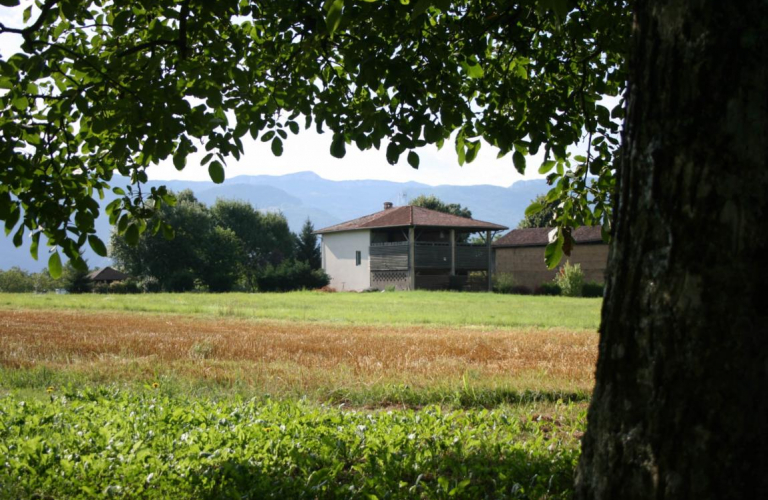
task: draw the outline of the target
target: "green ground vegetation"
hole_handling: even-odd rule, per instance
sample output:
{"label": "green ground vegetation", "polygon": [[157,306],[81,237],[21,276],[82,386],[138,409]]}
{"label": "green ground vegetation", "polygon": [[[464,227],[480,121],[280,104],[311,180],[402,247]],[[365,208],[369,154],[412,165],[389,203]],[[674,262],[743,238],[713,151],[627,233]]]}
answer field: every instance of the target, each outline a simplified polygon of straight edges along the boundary
{"label": "green ground vegetation", "polygon": [[541,328],[558,327],[579,330],[597,331],[602,299],[445,292],[383,292],[362,294],[352,293],[293,292],[280,294],[148,294],[126,295],[56,295],[0,294],[0,308],[49,309],[104,311],[117,311],[299,321],[326,322],[346,324],[420,325],[518,327],[528,326]]}
{"label": "green ground vegetation", "polygon": [[[190,357],[188,364],[201,364],[199,379],[152,367],[141,380],[120,377],[111,372],[78,371],[75,364],[50,368],[45,363],[0,366],[0,498],[90,499],[95,498],[194,499],[319,498],[484,498],[547,499],[570,498],[589,396],[588,391],[558,390],[542,372],[541,389],[514,390],[480,380],[470,366],[453,381],[437,378],[419,387],[397,384],[377,384],[302,395],[302,389],[267,394],[237,378],[210,378],[205,374],[219,366],[210,359]],[[266,320],[292,325],[375,325],[468,327],[474,331],[531,327],[531,335],[562,327],[593,336],[598,320],[601,300],[444,292],[378,293],[368,294],[299,292],[280,294],[211,294],[67,295],[1,294],[0,309],[16,311],[34,310],[53,315],[73,310],[89,314],[101,311],[172,317],[180,320],[260,322]],[[133,375],[135,361],[114,359]]]}
{"label": "green ground vegetation", "polygon": [[48,401],[22,400],[12,397],[0,398],[0,452],[5,460],[0,470],[0,498],[175,498],[180,499],[277,498],[567,498],[586,412],[580,405],[558,404],[546,415],[533,406],[502,407],[475,411],[445,411],[435,405],[416,411],[370,411],[320,407],[299,402],[192,400],[155,395],[152,388],[129,392],[106,388],[51,395]]}

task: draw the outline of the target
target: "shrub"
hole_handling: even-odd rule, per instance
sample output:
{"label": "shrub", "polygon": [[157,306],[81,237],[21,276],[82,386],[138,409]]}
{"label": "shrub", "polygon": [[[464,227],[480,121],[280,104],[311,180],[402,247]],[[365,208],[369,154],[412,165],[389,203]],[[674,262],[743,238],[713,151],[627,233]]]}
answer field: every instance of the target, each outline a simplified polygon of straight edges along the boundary
{"label": "shrub", "polygon": [[140,289],[137,282],[131,278],[121,281],[117,281],[110,283],[108,289],[108,293],[121,294],[131,294],[140,293]]}
{"label": "shrub", "polygon": [[558,296],[562,294],[561,287],[555,283],[543,283],[533,291],[535,295],[539,295]]}
{"label": "shrub", "polygon": [[330,278],[322,269],[312,270],[309,263],[291,260],[286,260],[278,266],[268,265],[260,274],[256,279],[258,290],[264,292],[284,292],[296,290],[307,289],[311,290],[324,287],[330,283]]}
{"label": "shrub", "polygon": [[516,285],[512,287],[512,294],[527,295],[533,294],[533,290],[529,287],[522,285]]}
{"label": "shrub", "polygon": [[92,292],[94,293],[101,294],[106,294],[110,292],[110,288],[108,284],[104,282],[100,282],[95,284],[92,288]]}
{"label": "shrub", "polygon": [[142,292],[142,291],[137,280],[133,278],[129,278],[123,281],[125,287],[126,293],[131,294],[137,294]]}
{"label": "shrub", "polygon": [[0,270],[0,292],[13,293],[27,293],[35,291],[34,276],[18,267],[13,267],[6,271]]}
{"label": "shrub", "polygon": [[111,294],[128,294],[127,288],[125,282],[119,281],[114,281],[108,285],[108,292]]}
{"label": "shrub", "polygon": [[574,297],[581,297],[584,285],[584,275],[579,264],[571,265],[568,260],[563,267],[561,267],[554,280],[560,287],[563,296]]}
{"label": "shrub", "polygon": [[582,297],[604,297],[604,285],[596,282],[585,282],[582,291]]}
{"label": "shrub", "polygon": [[138,284],[138,285],[142,292],[147,293],[156,293],[160,292],[162,288],[160,283],[158,279],[154,277],[150,276],[142,279]]}
{"label": "shrub", "polygon": [[515,293],[515,282],[512,273],[498,273],[493,275],[493,291],[497,293],[506,294]]}

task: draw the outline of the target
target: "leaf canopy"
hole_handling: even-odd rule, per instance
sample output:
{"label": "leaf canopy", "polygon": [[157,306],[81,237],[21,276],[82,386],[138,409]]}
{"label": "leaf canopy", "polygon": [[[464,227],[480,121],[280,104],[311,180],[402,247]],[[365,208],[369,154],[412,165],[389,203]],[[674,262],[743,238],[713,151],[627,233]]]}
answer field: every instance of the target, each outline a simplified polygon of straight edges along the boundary
{"label": "leaf canopy", "polygon": [[[211,179],[223,182],[226,157],[241,158],[244,134],[269,142],[278,157],[290,143],[286,128],[295,134],[301,127],[334,132],[331,154],[341,158],[350,143],[362,150],[381,148],[386,139],[386,160],[395,165],[405,151],[410,166],[419,167],[417,149],[454,138],[459,163],[472,162],[484,141],[498,149],[500,157],[511,155],[516,169],[525,169],[525,156],[544,151],[552,199],[569,200],[558,207],[557,223],[564,227],[610,222],[610,196],[614,189],[613,163],[623,111],[620,105],[611,110],[599,103],[604,96],[621,96],[625,88],[630,12],[625,2],[612,0],[475,0],[394,1],[310,0],[304,2],[227,0],[138,0],[134,2],[43,0],[24,28],[0,27],[0,36],[22,36],[22,51],[0,62],[0,165],[0,218],[19,246],[26,232],[39,232],[76,262],[86,241],[102,250],[93,238],[99,206],[94,198],[110,188],[114,172],[131,178],[121,197],[107,208],[111,222],[130,241],[137,241],[152,217],[174,199],[165,188],[142,189],[149,168],[169,159],[179,171],[188,165],[188,155],[204,149]],[[586,139],[591,147],[583,158],[570,158],[568,148]]]}

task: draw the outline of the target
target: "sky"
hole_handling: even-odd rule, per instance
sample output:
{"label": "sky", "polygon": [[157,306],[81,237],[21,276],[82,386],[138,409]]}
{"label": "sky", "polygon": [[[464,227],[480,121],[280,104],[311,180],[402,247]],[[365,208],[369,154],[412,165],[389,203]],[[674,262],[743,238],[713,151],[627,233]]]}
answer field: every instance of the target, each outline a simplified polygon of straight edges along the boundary
{"label": "sky", "polygon": [[[283,156],[275,158],[270,149],[270,144],[252,140],[247,133],[243,138],[245,153],[238,162],[233,157],[227,158],[226,173],[227,178],[243,175],[280,175],[309,170],[328,180],[350,180],[371,179],[401,182],[413,181],[431,185],[468,185],[487,184],[507,187],[519,180],[541,178],[537,171],[544,153],[527,158],[528,171],[525,178],[515,170],[510,154],[501,159],[497,159],[497,149],[484,142],[474,163],[459,166],[453,140],[446,141],[444,147],[439,151],[432,145],[417,150],[420,157],[420,167],[417,171],[409,166],[403,153],[398,165],[389,165],[386,159],[386,143],[378,150],[359,151],[353,145],[348,148],[344,159],[336,159],[329,154],[332,133],[318,134],[313,127],[285,140]],[[179,173],[169,160],[146,170],[149,177],[156,180],[209,180],[207,168],[199,163],[204,153],[189,157],[186,169]],[[10,8],[0,6],[0,22],[9,27],[22,27],[22,11],[32,0],[22,0],[20,7]],[[19,50],[20,37],[13,34],[2,34],[0,38],[0,56],[6,58]]]}

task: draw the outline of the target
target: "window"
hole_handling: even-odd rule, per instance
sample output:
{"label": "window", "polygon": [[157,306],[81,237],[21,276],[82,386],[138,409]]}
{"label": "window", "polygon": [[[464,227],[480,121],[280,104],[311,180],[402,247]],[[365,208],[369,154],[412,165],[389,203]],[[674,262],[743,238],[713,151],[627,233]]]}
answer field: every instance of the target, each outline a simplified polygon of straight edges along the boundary
{"label": "window", "polygon": [[360,266],[361,264],[361,251],[356,251],[355,255],[356,265],[356,266]]}

